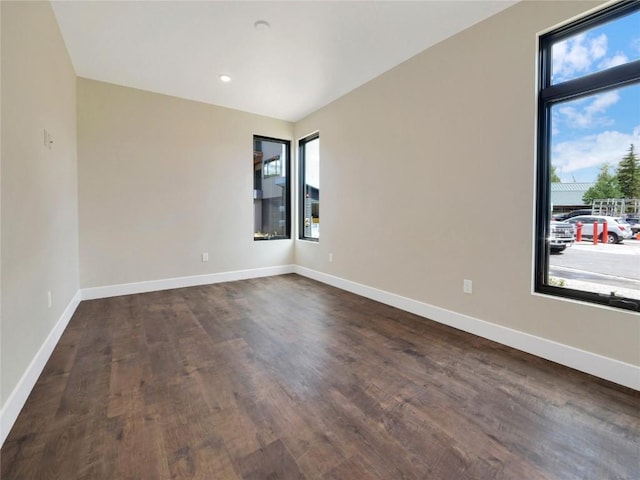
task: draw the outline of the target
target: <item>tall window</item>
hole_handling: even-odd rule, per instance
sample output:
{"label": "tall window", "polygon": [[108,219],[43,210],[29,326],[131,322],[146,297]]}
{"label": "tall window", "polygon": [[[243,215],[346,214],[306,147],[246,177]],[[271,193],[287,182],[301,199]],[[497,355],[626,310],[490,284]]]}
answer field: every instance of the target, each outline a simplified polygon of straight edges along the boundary
{"label": "tall window", "polygon": [[289,239],[290,233],[290,141],[258,136],[254,136],[253,162],[254,182],[253,198],[254,208],[254,240]]}
{"label": "tall window", "polygon": [[318,241],[320,234],[320,181],[319,158],[319,134],[315,133],[299,141],[299,159],[300,191],[299,212],[300,218],[299,237],[302,239]]}
{"label": "tall window", "polygon": [[[640,240],[635,239],[640,221],[640,0],[625,0],[542,36],[540,42],[538,113],[538,142],[535,287],[538,292],[640,311]],[[583,234],[573,242],[573,231]],[[580,192],[572,197],[570,192]]]}

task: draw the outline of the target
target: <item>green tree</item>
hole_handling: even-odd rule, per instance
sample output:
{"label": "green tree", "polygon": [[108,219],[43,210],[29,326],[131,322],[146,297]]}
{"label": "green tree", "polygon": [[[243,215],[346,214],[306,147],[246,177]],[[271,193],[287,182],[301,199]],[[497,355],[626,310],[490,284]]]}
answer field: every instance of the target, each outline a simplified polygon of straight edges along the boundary
{"label": "green tree", "polygon": [[640,161],[634,151],[634,145],[631,144],[628,152],[619,163],[617,170],[617,176],[619,188],[624,198],[640,198]]}
{"label": "green tree", "polygon": [[619,198],[623,195],[618,185],[616,175],[612,175],[609,171],[610,165],[606,163],[601,166],[599,175],[598,176],[595,185],[588,189],[583,196],[583,202],[586,204],[591,204],[594,199]]}
{"label": "green tree", "polygon": [[561,180],[557,173],[556,168],[554,165],[551,165],[551,182],[554,183],[561,183]]}

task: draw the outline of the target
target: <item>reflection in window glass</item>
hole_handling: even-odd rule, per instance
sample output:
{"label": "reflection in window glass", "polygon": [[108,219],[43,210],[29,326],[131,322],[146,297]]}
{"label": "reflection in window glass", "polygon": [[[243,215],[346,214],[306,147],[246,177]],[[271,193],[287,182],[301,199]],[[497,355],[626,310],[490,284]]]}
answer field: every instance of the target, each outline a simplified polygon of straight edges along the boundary
{"label": "reflection in window glass", "polygon": [[290,185],[289,176],[289,153],[290,145],[288,141],[255,136],[254,141],[253,163],[254,183],[253,199],[254,207],[254,240],[290,239],[289,192]]}
{"label": "reflection in window glass", "polygon": [[299,165],[300,165],[301,188],[300,211],[301,220],[300,231],[300,239],[307,239],[318,240],[320,235],[320,200],[319,135],[315,134],[300,141]]}

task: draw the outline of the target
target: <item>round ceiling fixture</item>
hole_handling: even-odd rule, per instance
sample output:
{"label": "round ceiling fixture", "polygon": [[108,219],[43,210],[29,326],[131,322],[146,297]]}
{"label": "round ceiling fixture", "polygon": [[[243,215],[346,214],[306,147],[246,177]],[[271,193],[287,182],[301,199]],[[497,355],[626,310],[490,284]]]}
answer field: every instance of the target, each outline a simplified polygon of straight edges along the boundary
{"label": "round ceiling fixture", "polygon": [[259,20],[254,23],[254,28],[259,31],[264,31],[268,30],[270,27],[270,23],[264,20]]}
{"label": "round ceiling fixture", "polygon": [[227,83],[231,81],[231,77],[227,74],[221,74],[219,77],[220,81]]}

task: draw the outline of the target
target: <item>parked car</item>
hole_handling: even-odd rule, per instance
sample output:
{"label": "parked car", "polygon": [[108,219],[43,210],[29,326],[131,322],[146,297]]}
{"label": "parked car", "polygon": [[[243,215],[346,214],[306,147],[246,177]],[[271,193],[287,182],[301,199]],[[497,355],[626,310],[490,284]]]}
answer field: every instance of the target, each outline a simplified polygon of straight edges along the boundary
{"label": "parked car", "polygon": [[598,239],[602,242],[602,224],[606,221],[608,233],[607,243],[613,244],[622,242],[622,240],[630,238],[632,234],[631,226],[620,218],[615,217],[592,215],[584,215],[571,218],[565,221],[576,226],[578,222],[582,222],[582,236],[586,238],[593,238],[594,230],[594,223],[598,222]]}
{"label": "parked car", "polygon": [[640,233],[640,217],[630,216],[629,216],[625,218],[625,220],[631,227],[632,233],[634,236]]}
{"label": "parked car", "polygon": [[564,222],[550,221],[549,238],[549,246],[552,253],[558,253],[563,251],[574,243],[575,239],[575,228],[572,224]]}
{"label": "parked car", "polygon": [[587,215],[591,215],[592,213],[592,209],[577,209],[579,210],[575,210],[568,213],[556,214],[552,216],[553,220],[560,221],[568,220],[568,219],[576,216]]}

